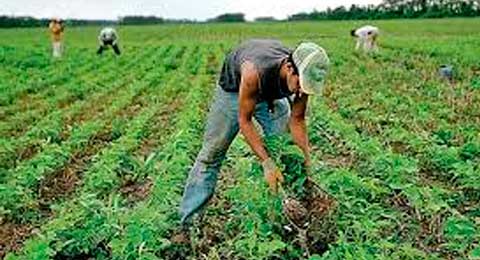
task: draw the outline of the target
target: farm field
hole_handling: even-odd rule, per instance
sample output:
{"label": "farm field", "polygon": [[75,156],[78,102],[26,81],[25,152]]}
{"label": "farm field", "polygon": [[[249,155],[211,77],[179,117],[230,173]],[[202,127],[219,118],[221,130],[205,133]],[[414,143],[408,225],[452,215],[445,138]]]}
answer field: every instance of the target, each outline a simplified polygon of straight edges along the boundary
{"label": "farm field", "polygon": [[[118,27],[122,56],[116,57],[110,49],[102,56],[95,55],[98,27],[66,27],[64,58],[52,60],[48,32],[44,29],[3,29],[0,34],[0,258],[11,259],[377,259],[480,259],[480,30],[480,19],[442,19],[438,20],[408,20],[370,21],[381,29],[379,53],[371,55],[355,53],[349,30],[366,22],[315,22],[130,26]],[[288,224],[280,208],[280,198],[269,193],[258,162],[240,134],[230,149],[218,181],[216,192],[204,214],[193,230],[191,248],[175,245],[169,240],[179,224],[178,207],[187,175],[201,144],[205,120],[225,53],[243,40],[249,38],[278,38],[291,48],[303,40],[313,41],[324,47],[330,56],[331,66],[323,96],[310,98],[307,119],[313,165],[311,177],[339,203],[335,218],[335,234],[329,243],[305,252],[298,240],[283,227]],[[444,63],[454,67],[453,83],[441,79],[437,70]]]}

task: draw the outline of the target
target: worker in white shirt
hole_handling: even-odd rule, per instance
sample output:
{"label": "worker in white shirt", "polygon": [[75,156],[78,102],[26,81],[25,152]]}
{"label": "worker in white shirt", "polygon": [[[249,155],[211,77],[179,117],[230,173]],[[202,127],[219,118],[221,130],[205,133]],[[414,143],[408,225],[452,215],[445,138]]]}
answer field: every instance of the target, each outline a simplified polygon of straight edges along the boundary
{"label": "worker in white shirt", "polygon": [[117,33],[115,29],[110,27],[106,27],[101,30],[101,31],[98,37],[99,43],[100,45],[97,54],[102,54],[103,51],[109,47],[107,46],[112,46],[112,47],[114,51],[117,55],[120,55],[120,50],[118,44],[118,40],[119,38]]}
{"label": "worker in white shirt", "polygon": [[378,49],[376,41],[379,34],[379,30],[376,26],[367,25],[356,29],[351,30],[351,36],[355,37],[356,39],[356,45],[355,50],[357,50],[361,49],[366,52],[375,51],[379,50]]}

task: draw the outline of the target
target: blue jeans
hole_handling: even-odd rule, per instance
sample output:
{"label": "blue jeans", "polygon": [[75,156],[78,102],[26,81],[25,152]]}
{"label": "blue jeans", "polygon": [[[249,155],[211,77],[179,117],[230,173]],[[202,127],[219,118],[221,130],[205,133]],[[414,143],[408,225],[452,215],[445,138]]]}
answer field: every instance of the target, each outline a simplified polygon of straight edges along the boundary
{"label": "blue jeans", "polygon": [[[230,145],[239,131],[238,114],[238,93],[227,92],[217,86],[216,94],[207,119],[207,124],[202,147],[190,172],[188,178],[184,191],[183,198],[180,207],[181,221],[182,225],[188,225],[193,215],[201,210],[212,196],[214,192],[217,180],[217,176],[228,149]],[[269,112],[267,102],[261,102],[257,103],[254,114],[254,117],[261,127],[265,135],[278,134],[286,131],[290,115],[290,108],[287,98],[274,101],[274,113]]]}

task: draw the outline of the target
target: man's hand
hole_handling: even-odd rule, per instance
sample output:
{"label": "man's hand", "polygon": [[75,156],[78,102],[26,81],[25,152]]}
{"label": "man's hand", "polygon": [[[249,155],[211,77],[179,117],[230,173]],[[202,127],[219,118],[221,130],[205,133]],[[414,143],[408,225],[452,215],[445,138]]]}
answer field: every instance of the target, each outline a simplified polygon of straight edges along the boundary
{"label": "man's hand", "polygon": [[273,161],[270,157],[262,162],[262,166],[264,171],[264,175],[267,182],[271,191],[274,193],[276,193],[278,189],[279,184],[281,184],[284,180],[283,176],[281,172],[277,167],[274,161]]}

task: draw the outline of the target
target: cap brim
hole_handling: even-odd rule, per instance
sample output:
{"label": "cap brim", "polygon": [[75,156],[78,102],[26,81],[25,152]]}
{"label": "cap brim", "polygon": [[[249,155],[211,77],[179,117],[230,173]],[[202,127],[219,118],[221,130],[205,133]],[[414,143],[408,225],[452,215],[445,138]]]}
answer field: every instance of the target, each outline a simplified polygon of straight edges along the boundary
{"label": "cap brim", "polygon": [[320,94],[322,90],[324,83],[326,75],[326,69],[323,67],[327,64],[317,64],[313,65],[309,64],[315,61],[314,57],[319,53],[313,53],[308,57],[306,59],[302,65],[302,67],[299,71],[299,76],[300,86],[303,92],[307,94],[312,95]]}
{"label": "cap brim", "polygon": [[314,82],[310,81],[304,77],[303,73],[300,73],[299,75],[300,87],[305,94],[312,95],[316,95],[321,94],[322,89],[323,85],[323,82]]}

